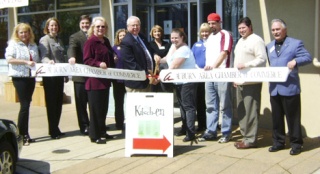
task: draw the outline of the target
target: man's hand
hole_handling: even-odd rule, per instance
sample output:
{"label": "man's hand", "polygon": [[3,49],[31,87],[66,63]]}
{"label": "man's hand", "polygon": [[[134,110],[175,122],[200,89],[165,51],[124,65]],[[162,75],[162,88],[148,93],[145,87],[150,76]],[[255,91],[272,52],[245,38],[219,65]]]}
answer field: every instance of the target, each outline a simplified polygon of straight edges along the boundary
{"label": "man's hand", "polygon": [[237,65],[237,69],[240,70],[241,70],[245,68],[245,65],[242,63],[240,63]]}
{"label": "man's hand", "polygon": [[291,60],[291,61],[287,63],[287,66],[290,70],[294,69],[295,65],[296,67],[297,61],[296,63],[295,59]]}

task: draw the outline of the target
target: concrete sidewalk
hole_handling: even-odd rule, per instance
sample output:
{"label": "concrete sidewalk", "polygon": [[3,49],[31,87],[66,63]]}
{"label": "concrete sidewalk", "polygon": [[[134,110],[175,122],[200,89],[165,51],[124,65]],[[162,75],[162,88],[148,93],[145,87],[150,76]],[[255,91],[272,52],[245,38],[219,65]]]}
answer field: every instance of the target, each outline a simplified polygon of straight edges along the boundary
{"label": "concrete sidewalk", "polygon": [[[182,142],[183,137],[175,137],[174,144],[174,158],[167,158],[166,156],[146,155],[138,155],[128,158],[124,157],[125,153],[125,142],[124,135],[121,131],[115,130],[114,117],[107,117],[107,123],[110,128],[108,133],[117,137],[113,140],[107,141],[107,144],[99,145],[90,142],[89,137],[80,135],[77,123],[75,107],[73,103],[64,105],[60,125],[61,131],[65,132],[66,136],[58,140],[52,140],[48,135],[48,130],[46,112],[45,107],[32,106],[30,116],[30,135],[37,140],[29,146],[24,146],[17,165],[17,173],[23,174],[46,173],[67,174],[74,173],[78,174],[83,173],[90,173],[94,174],[107,173],[181,173],[185,174],[220,173],[285,173],[313,173],[320,174],[320,138],[305,138],[304,148],[302,154],[295,156],[289,155],[290,148],[287,144],[287,149],[274,153],[268,152],[268,148],[272,143],[270,130],[260,129],[259,134],[258,148],[245,150],[238,150],[233,146],[234,142],[241,139],[241,137],[238,127],[234,126],[233,139],[230,143],[220,144],[215,141],[201,142],[192,146],[188,143]],[[3,95],[0,99],[1,118],[10,119],[16,121],[19,108],[19,103],[13,103],[5,102]],[[181,122],[177,121],[174,126],[176,131],[180,128]],[[179,113],[175,113],[175,120],[179,120]]]}

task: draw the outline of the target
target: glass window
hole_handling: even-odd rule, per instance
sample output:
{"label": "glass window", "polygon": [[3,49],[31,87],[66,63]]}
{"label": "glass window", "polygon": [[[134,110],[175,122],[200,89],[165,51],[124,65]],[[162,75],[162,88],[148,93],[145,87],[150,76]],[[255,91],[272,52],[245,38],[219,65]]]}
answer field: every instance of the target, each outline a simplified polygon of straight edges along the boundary
{"label": "glass window", "polygon": [[26,15],[18,16],[18,22],[22,22],[27,23],[31,26],[35,36],[35,42],[38,43],[40,38],[44,35],[43,30],[45,26],[45,24],[48,18],[53,17],[54,17],[54,13],[46,13],[42,14],[38,14]]}
{"label": "glass window", "polygon": [[141,24],[140,32],[144,34],[145,37],[149,38],[148,36],[150,28],[150,23],[151,17],[150,19],[151,15],[149,14],[150,12],[149,7],[147,6],[137,5],[136,8],[136,16],[140,18]]}
{"label": "glass window", "polygon": [[22,7],[18,7],[18,13],[27,13],[32,12],[47,11],[51,11],[55,9],[54,6],[54,0],[41,0],[43,1],[35,0],[29,0],[29,5],[27,6]]}
{"label": "glass window", "polygon": [[119,3],[128,2],[128,0],[114,0],[114,3]]}
{"label": "glass window", "polygon": [[136,0],[137,3],[149,3],[149,0]]}
{"label": "glass window", "polygon": [[0,9],[0,16],[5,15],[9,14],[8,13],[8,8],[3,8],[5,9]]}
{"label": "glass window", "polygon": [[187,2],[187,0],[156,0],[156,3],[171,2],[179,2],[183,1]]}
{"label": "glass window", "polygon": [[8,18],[6,17],[0,17],[0,33],[3,33],[1,34],[0,35],[0,59],[4,59],[5,50],[7,46],[8,36]]}
{"label": "glass window", "polygon": [[114,31],[116,32],[118,29],[127,28],[126,25],[126,21],[128,17],[128,7],[127,5],[123,5],[121,6],[115,6],[114,8],[115,24]]}
{"label": "glass window", "polygon": [[95,6],[100,4],[99,0],[57,0],[57,9],[61,9],[72,8],[80,7]]}
{"label": "glass window", "polygon": [[224,19],[223,24],[223,28],[232,32],[234,43],[235,45],[236,41],[240,38],[237,27],[238,20],[243,17],[243,0],[224,0],[223,3],[224,14],[223,19]]}
{"label": "glass window", "polygon": [[167,25],[168,23],[169,29],[170,31],[165,33],[164,36],[165,39],[170,39],[170,35],[172,27],[173,28],[181,28],[188,36],[188,21],[186,18],[188,15],[188,9],[187,4],[175,4],[171,5],[157,6],[155,8],[155,25],[159,25],[164,28],[165,32],[168,27],[164,27],[164,21]]}
{"label": "glass window", "polygon": [[93,18],[99,15],[99,9],[97,8],[98,9],[83,10],[79,11],[81,10],[63,12],[59,12],[57,17],[62,27],[61,29],[60,38],[62,38],[63,44],[67,47],[69,43],[69,37],[74,33],[80,30],[79,25],[79,17],[82,15],[86,14],[90,16]]}

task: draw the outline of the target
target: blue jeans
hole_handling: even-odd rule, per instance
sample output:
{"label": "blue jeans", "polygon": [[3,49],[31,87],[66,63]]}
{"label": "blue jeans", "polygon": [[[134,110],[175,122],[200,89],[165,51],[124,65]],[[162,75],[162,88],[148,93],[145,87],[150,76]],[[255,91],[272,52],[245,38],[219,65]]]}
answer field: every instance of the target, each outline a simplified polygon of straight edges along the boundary
{"label": "blue jeans", "polygon": [[232,84],[229,82],[206,82],[205,84],[206,98],[206,106],[207,128],[206,133],[211,133],[209,134],[217,135],[217,131],[216,129],[218,124],[219,118],[219,112],[220,110],[222,116],[222,120],[221,131],[223,135],[228,135],[231,133],[232,123],[232,107],[231,86]]}
{"label": "blue jeans", "polygon": [[195,83],[187,83],[185,84],[179,85],[175,85],[177,99],[180,105],[180,110],[182,122],[182,131],[186,131],[188,137],[191,138],[195,137],[195,128],[196,108],[196,91],[197,87]]}

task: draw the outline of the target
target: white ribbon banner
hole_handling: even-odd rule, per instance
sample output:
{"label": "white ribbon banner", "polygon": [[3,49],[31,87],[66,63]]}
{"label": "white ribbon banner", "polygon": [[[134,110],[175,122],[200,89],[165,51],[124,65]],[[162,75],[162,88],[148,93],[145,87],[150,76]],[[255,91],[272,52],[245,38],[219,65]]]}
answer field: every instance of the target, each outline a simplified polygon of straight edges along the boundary
{"label": "white ribbon banner", "polygon": [[29,0],[0,0],[0,9],[2,8],[15,7],[28,6],[29,2]]}
{"label": "white ribbon banner", "polygon": [[89,77],[104,78],[113,79],[128,80],[143,81],[146,79],[146,75],[144,71],[139,71],[122,69],[110,68],[105,69],[89,66],[88,65],[76,64],[72,65],[68,63],[58,63],[52,64],[38,63],[33,67],[31,67],[31,72],[32,76],[38,77],[59,76],[76,76]]}
{"label": "white ribbon banner", "polygon": [[165,83],[194,82],[234,82],[238,83],[253,82],[285,82],[287,78],[290,71],[288,67],[262,67],[260,68],[248,68],[241,70],[234,68],[227,68],[215,69],[206,71],[202,69],[171,69],[161,70],[160,75],[160,80]]}

